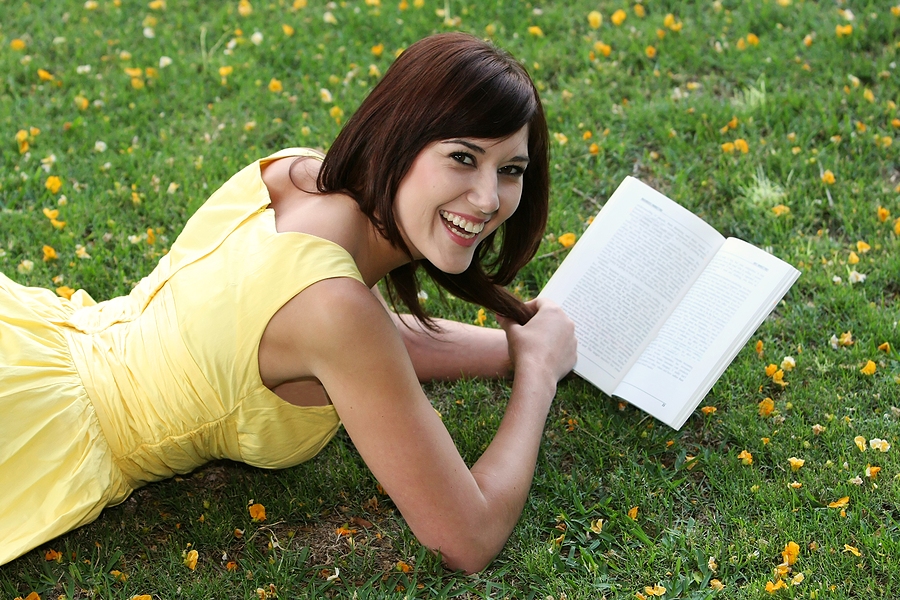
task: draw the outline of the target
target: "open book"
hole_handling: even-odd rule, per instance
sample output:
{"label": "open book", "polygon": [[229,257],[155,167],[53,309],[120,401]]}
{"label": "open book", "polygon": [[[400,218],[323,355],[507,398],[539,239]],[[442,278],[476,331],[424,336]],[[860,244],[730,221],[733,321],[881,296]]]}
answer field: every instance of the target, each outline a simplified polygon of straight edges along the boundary
{"label": "open book", "polygon": [[539,295],[556,301],[575,323],[579,356],[574,371],[609,395],[622,398],[677,430],[683,425],[730,363],[801,273],[785,262],[742,240],[724,237],[697,216],[635,178],[626,177]]}

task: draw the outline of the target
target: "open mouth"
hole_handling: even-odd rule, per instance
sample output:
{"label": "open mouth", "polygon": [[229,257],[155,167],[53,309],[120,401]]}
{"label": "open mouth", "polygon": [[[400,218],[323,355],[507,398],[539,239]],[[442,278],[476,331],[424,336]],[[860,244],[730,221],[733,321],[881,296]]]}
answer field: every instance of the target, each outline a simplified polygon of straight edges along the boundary
{"label": "open mouth", "polygon": [[485,222],[475,223],[471,222],[460,216],[441,210],[440,214],[450,230],[457,235],[465,239],[471,239],[478,235],[484,228]]}

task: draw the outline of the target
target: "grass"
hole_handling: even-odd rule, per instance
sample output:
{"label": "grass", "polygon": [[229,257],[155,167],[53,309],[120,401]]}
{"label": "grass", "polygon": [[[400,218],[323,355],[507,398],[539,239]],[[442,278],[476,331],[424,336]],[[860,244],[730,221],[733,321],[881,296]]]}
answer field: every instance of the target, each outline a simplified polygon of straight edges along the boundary
{"label": "grass", "polygon": [[[98,300],[127,292],[155,263],[204,199],[240,167],[283,146],[325,147],[400,49],[429,33],[455,28],[490,37],[525,63],[541,88],[553,137],[553,214],[539,257],[520,274],[517,289],[534,296],[565,255],[555,238],[581,230],[625,175],[635,174],[694,211],[722,232],[767,248],[803,271],[803,276],[704,400],[711,414],[698,413],[677,433],[573,378],[563,383],[552,409],[531,496],[513,536],[492,567],[470,578],[447,572],[416,541],[342,433],[313,461],[276,473],[224,462],[142,489],[95,521],[0,568],[0,599],[38,593],[43,598],[222,597],[446,598],[632,598],[665,588],[662,598],[884,598],[900,596],[900,507],[898,309],[900,246],[893,219],[900,213],[898,10],[885,2],[727,1],[700,4],[648,2],[642,19],[628,3],[576,0],[535,5],[507,0],[488,2],[381,2],[300,3],[251,1],[252,13],[242,16],[238,2],[199,6],[186,0],[6,3],[0,37],[0,270],[26,285],[83,288]],[[474,460],[493,436],[509,388],[504,382],[465,381],[426,388],[468,462]],[[428,290],[430,311],[471,322],[477,310]],[[789,541],[800,547],[784,589],[767,593]],[[783,389],[763,373],[787,355],[797,359]],[[857,449],[854,437],[885,439],[894,446],[887,452]],[[246,507],[251,500],[266,505],[267,521],[253,523]],[[849,330],[855,343],[833,349],[830,338]],[[758,403],[770,396],[774,412],[761,417]],[[194,571],[182,559],[192,549],[200,555]],[[51,174],[62,179],[56,194],[44,186]],[[42,261],[44,244],[56,249],[58,260]],[[588,24],[592,9],[604,16],[598,30]],[[57,230],[42,212],[59,209]],[[859,371],[869,359],[877,365],[871,377]],[[617,8],[627,13],[621,26],[611,22]],[[722,149],[740,138],[748,151]],[[737,456],[746,449],[754,459],[748,466]],[[795,472],[790,457],[806,459]],[[851,284],[854,270],[867,278]],[[844,508],[828,507],[847,496]]]}

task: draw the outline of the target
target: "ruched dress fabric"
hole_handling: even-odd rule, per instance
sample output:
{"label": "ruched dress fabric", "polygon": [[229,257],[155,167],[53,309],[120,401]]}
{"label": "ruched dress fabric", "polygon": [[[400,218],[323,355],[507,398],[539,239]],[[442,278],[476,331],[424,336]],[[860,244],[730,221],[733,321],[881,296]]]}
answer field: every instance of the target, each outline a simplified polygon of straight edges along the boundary
{"label": "ruched dress fabric", "polygon": [[333,406],[300,407],[285,402],[262,384],[258,367],[258,345],[271,316],[291,298],[318,281],[339,276],[363,280],[351,256],[338,244],[298,232],[277,232],[268,192],[261,178],[260,164],[286,156],[321,157],[310,149],[287,149],[247,166],[228,181],[192,216],[168,253],[129,295],[98,303],[80,289],[68,301],[46,289],[21,286],[0,273],[0,492],[0,565],[62,534],[96,519],[103,508],[121,502],[140,485],[190,471],[213,459],[230,459],[269,469],[293,466],[314,456],[335,434],[340,422]]}

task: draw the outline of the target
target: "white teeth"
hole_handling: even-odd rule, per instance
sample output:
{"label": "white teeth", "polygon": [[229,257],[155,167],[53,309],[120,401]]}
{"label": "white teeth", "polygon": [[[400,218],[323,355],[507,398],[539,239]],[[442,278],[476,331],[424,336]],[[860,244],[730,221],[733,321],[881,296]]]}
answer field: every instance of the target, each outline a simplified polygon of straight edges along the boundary
{"label": "white teeth", "polygon": [[473,223],[468,221],[464,218],[447,212],[442,210],[440,214],[446,221],[454,225],[454,227],[474,235],[480,233],[484,227],[484,222],[478,223]]}

